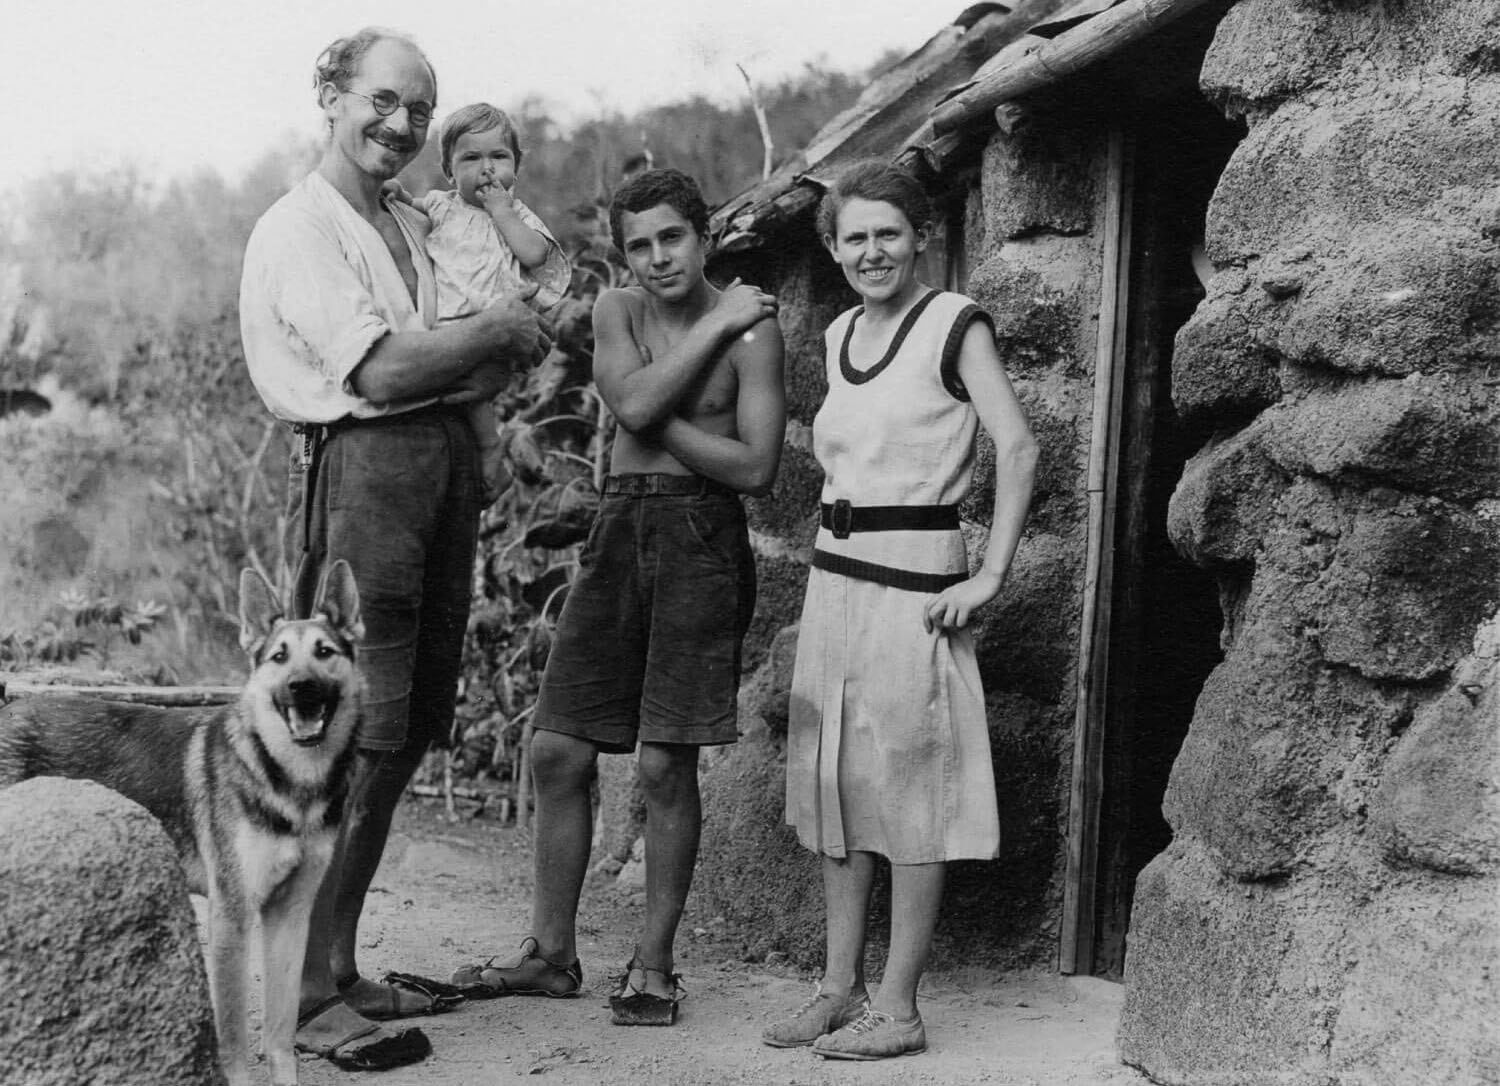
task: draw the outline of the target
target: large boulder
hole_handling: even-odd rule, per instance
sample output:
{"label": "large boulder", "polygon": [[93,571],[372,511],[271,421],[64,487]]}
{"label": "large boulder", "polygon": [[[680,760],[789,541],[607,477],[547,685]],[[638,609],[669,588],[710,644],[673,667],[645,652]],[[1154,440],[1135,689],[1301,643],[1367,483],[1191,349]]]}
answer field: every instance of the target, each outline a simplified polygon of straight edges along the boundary
{"label": "large boulder", "polygon": [[1497,887],[1493,879],[1458,880],[1447,885],[1357,861],[1334,875],[1307,873],[1271,883],[1244,884],[1224,875],[1210,856],[1179,841],[1141,872],[1134,903],[1125,997],[1118,1040],[1122,1058],[1166,1086],[1325,1086],[1332,1083],[1480,1086],[1500,1077],[1500,1037],[1492,1027],[1500,1007],[1492,977],[1500,965],[1500,946],[1492,916]]}
{"label": "large boulder", "polygon": [[92,782],[39,778],[0,791],[0,1037],[5,1038],[4,1081],[35,1086],[107,1083],[113,1086],[201,1086],[218,1082],[214,1025],[195,922],[180,864],[163,830],[142,807]]}
{"label": "large boulder", "polygon": [[1277,1086],[1322,1084],[1328,1035],[1324,993],[1338,981],[1342,968],[1332,945],[1347,914],[1344,905],[1319,907],[1314,888],[1287,883],[1242,884],[1222,873],[1213,858],[1195,847],[1176,842],[1142,871],[1136,884],[1125,973],[1126,993],[1117,1042],[1123,1061],[1147,1072],[1153,1082],[1175,1086]]}

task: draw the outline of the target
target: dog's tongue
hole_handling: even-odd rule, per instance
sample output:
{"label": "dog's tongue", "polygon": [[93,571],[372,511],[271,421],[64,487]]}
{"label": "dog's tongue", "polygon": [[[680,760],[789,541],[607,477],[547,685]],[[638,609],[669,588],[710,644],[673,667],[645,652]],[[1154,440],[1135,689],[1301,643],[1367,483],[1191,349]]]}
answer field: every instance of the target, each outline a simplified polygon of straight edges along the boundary
{"label": "dog's tongue", "polygon": [[299,742],[311,742],[321,737],[324,726],[323,707],[322,703],[299,705],[295,702],[287,707],[286,718],[293,740]]}

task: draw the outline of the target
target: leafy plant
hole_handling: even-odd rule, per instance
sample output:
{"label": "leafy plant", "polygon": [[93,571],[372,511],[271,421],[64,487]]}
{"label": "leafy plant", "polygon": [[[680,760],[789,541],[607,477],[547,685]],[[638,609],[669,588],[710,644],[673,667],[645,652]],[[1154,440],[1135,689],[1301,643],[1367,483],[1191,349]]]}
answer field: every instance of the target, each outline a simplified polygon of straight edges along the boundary
{"label": "leafy plant", "polygon": [[51,617],[41,620],[30,631],[8,630],[0,635],[0,664],[21,667],[39,663],[56,664],[71,663],[86,655],[96,656],[104,667],[108,667],[111,642],[116,637],[122,637],[132,645],[140,645],[143,635],[154,627],[168,609],[152,599],[126,604],[108,595],[89,596],[75,589],[59,594],[59,608],[67,618]]}
{"label": "leafy plant", "polygon": [[429,760],[418,790],[444,795],[452,805],[455,779],[472,782],[468,794],[484,803],[497,798],[503,814],[513,809],[524,822],[529,804],[527,761],[531,716],[561,607],[577,569],[578,552],[597,507],[613,432],[613,421],[592,383],[592,301],[602,289],[625,285],[630,276],[608,245],[585,239],[573,248],[573,290],[553,316],[557,334],[553,353],[535,370],[515,380],[498,407],[506,421],[501,436],[512,484],[482,518],[474,600],[465,646],[463,674],[451,748]]}

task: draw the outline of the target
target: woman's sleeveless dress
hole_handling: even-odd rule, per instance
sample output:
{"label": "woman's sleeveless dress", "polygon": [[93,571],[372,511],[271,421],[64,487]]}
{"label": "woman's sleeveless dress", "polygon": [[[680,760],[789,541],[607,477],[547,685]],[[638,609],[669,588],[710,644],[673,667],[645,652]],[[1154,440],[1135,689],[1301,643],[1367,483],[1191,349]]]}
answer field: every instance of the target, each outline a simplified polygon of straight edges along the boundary
{"label": "woman's sleeveless dress", "polygon": [[[807,848],[838,858],[852,850],[878,853],[899,864],[992,858],[998,854],[999,826],[985,708],[971,633],[967,631],[925,632],[921,613],[942,585],[969,576],[964,540],[958,529],[853,531],[840,538],[827,525],[819,530],[801,622],[791,695],[787,763],[786,819]],[[977,416],[956,376],[957,355],[968,324],[989,318],[962,295],[933,291],[912,307],[883,358],[861,373],[848,362],[846,342],[863,308],[842,313],[826,331],[828,394],[814,421],[814,452],[825,473],[823,503],[846,501],[856,507],[951,505],[965,496],[972,474]],[[917,585],[917,590],[878,583],[870,577]]]}

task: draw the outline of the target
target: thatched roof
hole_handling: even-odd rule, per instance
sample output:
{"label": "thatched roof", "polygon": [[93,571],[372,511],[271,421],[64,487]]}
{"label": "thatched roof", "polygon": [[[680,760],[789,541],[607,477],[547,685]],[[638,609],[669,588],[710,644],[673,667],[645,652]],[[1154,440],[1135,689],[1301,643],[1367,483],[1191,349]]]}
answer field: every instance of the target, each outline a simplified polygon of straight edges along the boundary
{"label": "thatched roof", "polygon": [[940,172],[973,138],[985,136],[994,125],[997,107],[1072,76],[1210,0],[1019,0],[1016,11],[996,2],[972,5],[919,49],[875,80],[852,106],[829,122],[803,150],[759,183],[726,202],[711,215],[710,230],[721,253],[762,246],[766,234],[804,214],[846,166],[859,159],[878,156],[915,170]]}

